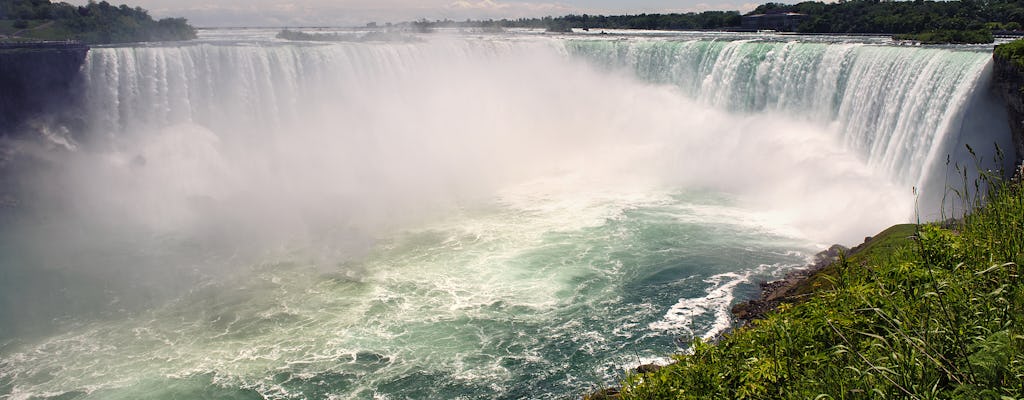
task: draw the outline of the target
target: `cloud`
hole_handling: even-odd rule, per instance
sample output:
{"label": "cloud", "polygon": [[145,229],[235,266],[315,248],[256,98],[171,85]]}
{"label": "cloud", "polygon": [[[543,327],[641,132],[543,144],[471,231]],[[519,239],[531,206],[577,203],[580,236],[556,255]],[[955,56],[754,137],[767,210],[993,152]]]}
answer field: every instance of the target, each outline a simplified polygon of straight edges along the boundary
{"label": "cloud", "polygon": [[460,14],[460,18],[464,16],[470,18],[505,18],[538,17],[552,15],[562,15],[570,13],[575,9],[566,5],[559,3],[506,2],[501,2],[494,0],[455,0],[447,5],[448,11]]}

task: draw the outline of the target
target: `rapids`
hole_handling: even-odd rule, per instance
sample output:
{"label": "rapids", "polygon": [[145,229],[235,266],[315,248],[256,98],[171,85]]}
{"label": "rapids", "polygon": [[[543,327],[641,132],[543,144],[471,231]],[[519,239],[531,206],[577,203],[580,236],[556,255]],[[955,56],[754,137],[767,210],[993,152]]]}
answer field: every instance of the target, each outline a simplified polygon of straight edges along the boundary
{"label": "rapids", "polygon": [[93,48],[80,74],[82,101],[68,112],[82,123],[3,139],[6,174],[17,206],[4,208],[0,254],[0,398],[558,398],[614,382],[626,369],[648,362],[664,362],[694,337],[711,338],[729,329],[731,304],[756,294],[756,281],[781,276],[833,242],[851,243],[895,223],[936,217],[954,163],[965,163],[964,142],[982,150],[1007,141],[1006,115],[988,91],[991,49],[911,47],[848,39],[687,34],[664,36],[433,35],[406,42],[298,43],[275,40],[271,31],[213,30],[194,43]]}

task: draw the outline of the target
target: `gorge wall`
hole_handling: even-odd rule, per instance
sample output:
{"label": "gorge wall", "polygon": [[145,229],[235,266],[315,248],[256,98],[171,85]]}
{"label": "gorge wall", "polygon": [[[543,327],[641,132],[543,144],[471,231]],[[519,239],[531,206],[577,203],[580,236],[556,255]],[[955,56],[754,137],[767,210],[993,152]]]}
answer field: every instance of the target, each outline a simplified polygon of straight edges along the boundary
{"label": "gorge wall", "polygon": [[994,65],[994,71],[993,88],[1006,103],[1009,119],[1009,123],[1016,156],[1015,163],[1019,168],[1024,160],[1024,68],[1008,58],[995,53],[993,57]]}
{"label": "gorge wall", "polygon": [[0,94],[0,134],[6,135],[18,129],[32,118],[48,115],[54,115],[56,111],[73,104],[75,97],[72,88],[89,49],[86,45],[75,43],[30,43],[26,44],[0,44]]}

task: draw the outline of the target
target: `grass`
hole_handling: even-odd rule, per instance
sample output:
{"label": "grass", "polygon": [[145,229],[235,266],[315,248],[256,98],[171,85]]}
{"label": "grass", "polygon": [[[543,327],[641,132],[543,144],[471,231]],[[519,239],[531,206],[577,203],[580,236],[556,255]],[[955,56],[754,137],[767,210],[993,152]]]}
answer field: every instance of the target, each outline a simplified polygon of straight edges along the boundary
{"label": "grass", "polygon": [[[847,260],[847,264],[865,266],[874,260],[883,258],[904,246],[908,245],[912,236],[916,233],[917,225],[913,224],[900,224],[891,227],[877,234],[860,246],[853,249]],[[805,296],[824,289],[833,289],[835,283],[839,277],[840,267],[836,264],[831,264],[798,285],[794,292],[795,296]]]}
{"label": "grass", "polygon": [[676,363],[653,373],[626,376],[621,395],[624,399],[707,398],[752,399],[806,399],[896,398],[905,399],[1016,399],[1024,397],[1024,284],[1020,265],[1024,262],[1024,192],[1019,184],[1004,183],[988,173],[981,178],[990,189],[968,201],[971,212],[947,229],[935,224],[895,226],[876,236],[851,257],[843,257],[809,281],[806,301],[782,305],[765,319],[735,332],[715,344],[695,341],[691,354],[675,356]]}

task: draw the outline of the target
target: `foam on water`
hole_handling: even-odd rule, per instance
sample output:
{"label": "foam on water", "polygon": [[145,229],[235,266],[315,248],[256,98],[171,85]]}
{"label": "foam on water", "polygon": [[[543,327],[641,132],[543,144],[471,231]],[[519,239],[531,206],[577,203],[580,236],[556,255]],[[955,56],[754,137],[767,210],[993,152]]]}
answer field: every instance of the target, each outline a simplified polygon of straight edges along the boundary
{"label": "foam on water", "polygon": [[[85,130],[39,139],[62,146],[43,146],[28,139],[3,142],[15,157],[45,160],[45,168],[26,168],[15,182],[24,207],[2,231],[0,266],[25,280],[0,283],[24,314],[61,318],[46,335],[9,335],[0,350],[0,395],[15,399],[63,395],[81,398],[558,398],[616,380],[624,369],[669,355],[692,337],[711,338],[728,328],[730,304],[757,291],[756,281],[780,276],[832,241],[849,242],[912,216],[914,184],[945,147],[987,65],[984,54],[948,50],[714,38],[675,41],[651,38],[610,41],[519,37],[434,37],[411,43],[292,44],[248,37],[260,32],[245,31],[246,40],[227,40],[219,34],[193,45],[93,49],[83,70]],[[907,78],[885,81],[885,73]]]}
{"label": "foam on water", "polygon": [[702,280],[710,285],[703,294],[696,297],[681,299],[667,311],[662,320],[649,324],[650,329],[664,331],[679,332],[685,337],[695,337],[699,334],[702,339],[707,340],[713,339],[727,331],[733,324],[731,308],[735,301],[735,294],[737,286],[744,284],[755,283],[750,281],[751,277],[758,276],[778,276],[780,271],[789,270],[799,265],[790,264],[762,265],[757,268],[738,273],[732,272],[713,275]]}
{"label": "foam on water", "polygon": [[[678,194],[663,193],[590,196],[585,193],[538,190],[537,183],[528,183],[485,207],[459,212],[446,219],[409,230],[379,244],[365,259],[330,273],[322,266],[282,262],[254,266],[228,284],[213,282],[172,304],[125,320],[96,322],[12,354],[0,369],[0,373],[14,380],[12,398],[19,399],[72,387],[98,398],[130,397],[149,390],[144,382],[182,381],[209,375],[213,386],[252,390],[267,398],[302,398],[314,393],[303,385],[323,379],[323,374],[338,373],[332,393],[358,398],[402,392],[414,397],[467,392],[472,397],[556,397],[590,381],[612,379],[624,367],[622,355],[640,351],[647,359],[670,352],[680,332],[645,328],[665,323],[660,305],[680,290],[712,291],[741,284],[731,272],[713,276],[712,288],[688,277],[713,265],[696,266],[679,258],[711,256],[699,248],[680,253],[673,242],[685,243],[677,234],[709,235],[728,242],[731,234],[700,231],[732,225],[728,219],[686,223],[661,218],[667,211],[681,216],[688,208],[713,208],[714,204],[690,204]],[[453,383],[437,393],[416,385],[394,392],[400,382],[415,381],[423,374],[433,382],[440,377]],[[547,388],[538,393],[529,381],[539,378]],[[666,323],[687,324],[673,314]],[[683,230],[679,233],[652,232],[648,229]],[[653,278],[651,266],[667,276]],[[35,383],[31,376],[50,375]]]}
{"label": "foam on water", "polygon": [[1005,146],[1006,128],[1003,124],[963,127],[964,118],[970,104],[990,95],[986,90],[991,57],[989,49],[952,50],[947,48],[883,46],[865,43],[826,43],[797,40],[776,41],[760,39],[726,40],[693,39],[687,40],[603,41],[573,41],[568,44],[572,52],[595,60],[601,65],[634,70],[638,76],[651,81],[672,84],[703,103],[742,112],[776,111],[795,119],[830,124],[848,149],[858,152],[868,165],[901,184],[941,192],[944,182],[930,182],[931,173],[939,173],[946,154],[960,155],[954,147],[958,141],[973,137],[974,147],[989,149],[994,140]]}

